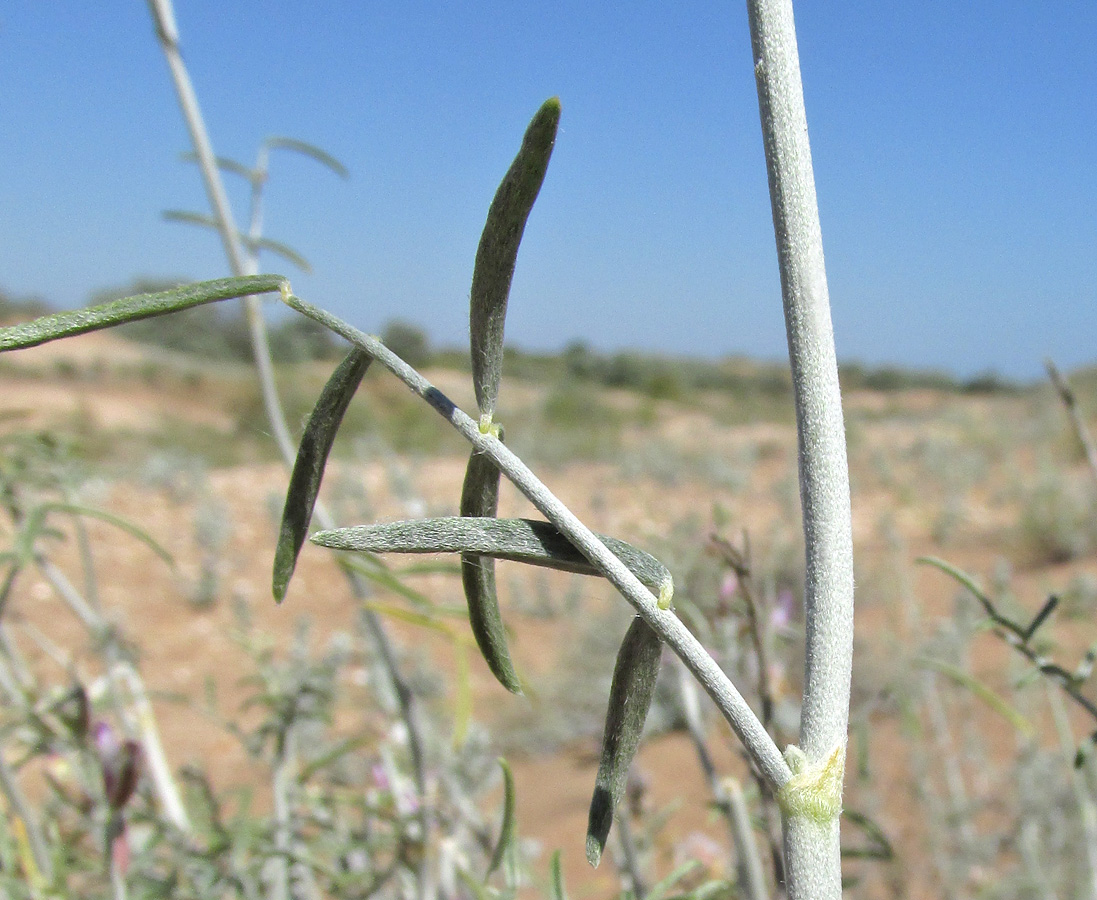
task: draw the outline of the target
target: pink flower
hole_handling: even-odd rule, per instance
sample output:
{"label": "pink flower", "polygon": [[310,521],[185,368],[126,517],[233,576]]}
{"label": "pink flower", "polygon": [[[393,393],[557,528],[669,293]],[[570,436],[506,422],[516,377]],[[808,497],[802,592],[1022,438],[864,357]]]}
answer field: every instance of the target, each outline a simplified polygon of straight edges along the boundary
{"label": "pink flower", "polygon": [[115,811],[121,810],[133,795],[138,781],[140,757],[140,745],[136,741],[129,739],[121,741],[108,723],[98,721],[93,728],[93,746],[101,768],[106,799],[111,809]]}

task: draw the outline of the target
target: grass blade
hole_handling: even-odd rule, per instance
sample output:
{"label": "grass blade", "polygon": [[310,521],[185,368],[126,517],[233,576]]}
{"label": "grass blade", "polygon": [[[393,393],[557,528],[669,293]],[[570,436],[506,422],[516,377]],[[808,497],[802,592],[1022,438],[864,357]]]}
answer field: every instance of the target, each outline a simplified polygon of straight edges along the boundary
{"label": "grass blade", "polygon": [[603,738],[600,763],[589,813],[585,855],[593,868],[598,866],[611,827],[614,809],[623,792],[628,771],[638,747],[646,718],[654,693],[661,655],[661,640],[645,620],[637,615],[628,629],[619,650],[612,681]]}
{"label": "grass blade", "polygon": [[994,692],[991,688],[970,674],[956,666],[927,656],[920,656],[915,659],[918,665],[938,671],[960,686],[968,689],[988,706],[1000,715],[1025,737],[1031,737],[1035,732],[1035,728],[1028,718]]}
{"label": "grass blade", "polygon": [[167,314],[216,301],[279,291],[287,284],[286,278],[278,275],[259,275],[200,282],[166,291],[133,296],[86,308],[47,315],[26,323],[0,329],[0,352],[30,347],[51,341],[138,320]]}
{"label": "grass blade", "polygon": [[[473,553],[498,559],[511,560],[584,575],[599,575],[598,570],[550,523],[537,520],[454,517],[441,517],[352,527],[317,532],[312,538],[313,543],[333,549],[348,551],[418,553]],[[654,593],[660,597],[660,605],[668,605],[673,592],[673,583],[669,571],[658,559],[626,542],[599,534],[599,539]]]}
{"label": "grass blade", "polygon": [[508,763],[504,758],[500,757],[498,761],[502,770],[504,781],[504,806],[498,841],[494,848],[485,876],[485,882],[502,862],[505,854],[514,843],[516,831],[516,799],[513,775]]}
{"label": "grass blade", "polygon": [[273,569],[273,593],[277,603],[283,600],[301,548],[306,537],[330,450],[347,408],[371,361],[369,356],[356,348],[351,350],[337,368],[323,389],[304,431],[288,488]]}
{"label": "grass blade", "polygon": [[[424,594],[406,585],[402,580],[405,573],[396,573],[383,566],[378,558],[371,555],[341,555],[336,558],[340,566],[345,570],[361,576],[373,582],[378,586],[405,598],[421,610],[430,611],[436,609],[434,602]],[[456,574],[456,568],[450,574]]]}
{"label": "grass blade", "polygon": [[553,148],[561,111],[559,98],[551,98],[542,105],[527,128],[521,147],[495,194],[477,250],[471,292],[470,315],[471,350],[474,385],[482,422],[490,423],[494,411],[501,378],[503,335],[507,303],[518,250],[528,217],[542,184]]}
{"label": "grass blade", "polygon": [[701,865],[699,860],[688,860],[677,867],[664,878],[655,884],[647,895],[646,900],[662,900],[677,884],[697,870]]}
{"label": "grass blade", "polygon": [[[462,581],[467,602],[471,629],[486,663],[499,682],[511,693],[521,694],[521,684],[508,653],[505,629],[499,608],[494,563],[492,557],[462,552],[461,559]],[[461,497],[460,512],[463,517],[492,518],[497,511],[500,476],[499,471],[486,456],[473,451],[468,464]]]}
{"label": "grass blade", "polygon": [[174,567],[174,561],[170,553],[145,530],[125,519],[106,511],[77,504],[58,502],[47,502],[36,508],[44,515],[50,512],[57,512],[97,519],[115,527],[143,543],[168,565]]}
{"label": "grass blade", "polygon": [[551,894],[552,900],[567,900],[567,896],[564,884],[562,868],[561,851],[557,849],[553,854],[550,861],[550,878]]}

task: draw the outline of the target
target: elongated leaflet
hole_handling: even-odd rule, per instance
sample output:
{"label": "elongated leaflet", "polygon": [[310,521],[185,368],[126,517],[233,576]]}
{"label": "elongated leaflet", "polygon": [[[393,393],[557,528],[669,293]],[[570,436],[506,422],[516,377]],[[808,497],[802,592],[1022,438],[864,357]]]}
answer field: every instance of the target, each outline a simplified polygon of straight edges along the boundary
{"label": "elongated leaflet", "polygon": [[654,692],[661,654],[661,641],[656,632],[638,615],[628,629],[618,652],[607,710],[600,762],[589,813],[586,846],[587,860],[596,868],[604,849],[612,821],[614,809],[622,794],[628,771],[637,749]]}
{"label": "elongated leaflet", "polygon": [[273,592],[275,600],[279,603],[283,600],[301,548],[306,537],[326,464],[334,439],[350,402],[372,360],[361,349],[353,348],[336,369],[321,393],[303,433],[288,488],[273,569]]}
{"label": "elongated leaflet", "polygon": [[0,329],[0,351],[30,347],[61,338],[80,334],[146,318],[163,315],[211,302],[283,290],[288,284],[284,277],[276,275],[260,275],[201,282],[166,291],[129,297],[77,310],[61,312],[41,317],[30,322]]}
{"label": "elongated leaflet", "polygon": [[519,246],[529,214],[540,190],[554,145],[561,108],[559,99],[554,97],[546,101],[536,113],[526,131],[521,148],[501,183],[492,202],[477,251],[471,291],[470,318],[471,350],[474,386],[482,423],[490,423],[495,407],[501,375],[504,323],[509,292]]}
{"label": "elongated leaflet", "polygon": [[[462,580],[467,602],[471,628],[481,652],[490,669],[502,685],[514,693],[521,694],[521,685],[508,653],[505,631],[498,602],[494,563],[492,558],[471,553],[461,553]],[[493,517],[497,511],[500,476],[499,470],[488,458],[474,450],[469,461],[463,486],[460,509],[462,517]]]}
{"label": "elongated leaflet", "polygon": [[[598,571],[551,523],[526,519],[439,517],[319,531],[310,539],[318,545],[344,551],[420,553],[463,552],[526,563],[586,575],[599,575]],[[670,573],[658,559],[626,542],[603,535],[597,537],[654,593],[660,597],[661,605],[669,606],[673,585]]]}
{"label": "elongated leaflet", "polygon": [[550,883],[552,900],[567,900],[567,895],[565,889],[563,878],[561,856],[561,850],[556,850],[550,860]]}
{"label": "elongated leaflet", "polygon": [[504,779],[504,807],[498,840],[491,856],[485,876],[485,881],[497,869],[502,862],[507,851],[514,843],[516,835],[516,798],[513,775],[508,763],[504,758],[500,757],[498,761],[502,770]]}

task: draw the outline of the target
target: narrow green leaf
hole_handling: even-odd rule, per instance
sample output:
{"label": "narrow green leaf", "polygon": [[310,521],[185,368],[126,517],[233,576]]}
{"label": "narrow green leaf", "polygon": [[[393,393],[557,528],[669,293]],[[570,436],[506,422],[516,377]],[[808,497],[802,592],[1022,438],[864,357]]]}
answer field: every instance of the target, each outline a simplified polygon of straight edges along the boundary
{"label": "narrow green leaf", "polygon": [[1021,713],[996,694],[993,690],[973,676],[956,666],[927,656],[918,656],[915,661],[918,665],[938,671],[957,684],[967,689],[1005,719],[1024,736],[1031,737],[1035,732],[1033,724]]}
{"label": "narrow green leaf", "polygon": [[245,242],[252,251],[267,250],[290,262],[305,273],[312,273],[312,266],[305,257],[287,244],[268,238],[253,239],[245,237]]}
{"label": "narrow green leaf", "polygon": [[463,868],[459,868],[457,871],[459,877],[469,891],[476,900],[494,900],[492,892],[483,884]]}
{"label": "narrow green leaf", "polygon": [[97,519],[113,526],[143,543],[168,565],[174,567],[174,561],[170,553],[145,530],[129,521],[110,512],[78,504],[59,502],[47,502],[36,508],[44,514],[52,512],[66,513],[71,515]]}
{"label": "narrow green leaf", "polygon": [[701,865],[699,860],[688,860],[677,867],[669,874],[654,885],[644,900],[663,900],[671,889],[688,876],[697,870]]}
{"label": "narrow green leaf", "polygon": [[916,559],[916,563],[929,565],[947,574],[967,589],[986,606],[990,600],[975,581],[973,577],[947,562],[939,558],[930,556],[923,556]]}
{"label": "narrow green leaf", "polygon": [[133,321],[167,314],[211,302],[278,291],[287,283],[284,277],[277,275],[260,275],[201,282],[166,291],[129,297],[82,309],[51,314],[26,323],[0,329],[0,352],[34,346],[60,338],[76,335]]}
{"label": "narrow green leaf", "polygon": [[315,145],[296,139],[278,136],[268,138],[264,142],[269,149],[285,149],[305,155],[328,168],[344,179],[349,177],[349,171],[338,159]]}
{"label": "narrow green leaf", "polygon": [[567,900],[567,896],[564,884],[562,868],[561,850],[556,850],[553,854],[550,861],[550,883],[552,894],[552,900]]}
{"label": "narrow green leaf", "polygon": [[[381,587],[405,598],[422,610],[428,611],[438,608],[427,596],[405,584],[401,579],[403,573],[395,573],[383,566],[371,555],[343,555],[336,556],[340,566],[371,581]],[[453,569],[452,574],[457,574],[457,570]]]}
{"label": "narrow green leaf", "polygon": [[353,348],[336,369],[322,391],[304,431],[288,488],[273,570],[273,592],[277,603],[283,600],[301,548],[306,537],[330,450],[347,408],[371,361],[363,351]]}
{"label": "narrow green leaf", "polygon": [[543,182],[555,140],[561,109],[559,99],[554,97],[546,101],[536,113],[527,129],[520,149],[499,187],[491,205],[477,251],[471,291],[470,318],[471,350],[474,385],[482,422],[490,422],[494,411],[501,378],[503,335],[507,303],[518,250],[528,217]]}
{"label": "narrow green leaf", "polygon": [[843,809],[841,814],[843,819],[859,828],[870,842],[865,847],[851,848],[843,847],[841,851],[843,858],[861,858],[885,860],[892,860],[895,856],[895,852],[882,827],[874,820],[866,814],[849,809]]}
{"label": "narrow green leaf", "polygon": [[166,210],[161,213],[163,220],[179,223],[193,225],[218,231],[220,227],[217,219],[210,215],[196,212],[180,210]]}
{"label": "narrow green leaf", "polygon": [[454,627],[442,621],[436,615],[421,613],[391,604],[374,601],[362,601],[362,607],[369,610],[411,625],[435,631],[444,635],[451,641],[455,643],[460,643],[462,639],[467,641],[467,637],[463,637]]}
{"label": "narrow green leaf", "polygon": [[[333,549],[348,551],[415,553],[469,553],[525,563],[585,575],[600,575],[599,571],[550,523],[536,520],[453,517],[440,517],[352,527],[317,532],[311,539],[313,543]],[[597,536],[655,595],[670,595],[673,589],[670,573],[658,559],[626,542],[603,535]]]}
{"label": "narrow green leaf", "polygon": [[372,738],[367,735],[358,735],[345,738],[337,743],[328,750],[302,767],[296,778],[298,785],[304,785],[317,773],[323,769],[334,764],[348,754],[355,751],[372,742]]}
{"label": "narrow green leaf", "polygon": [[[470,625],[481,652],[490,669],[500,683],[512,693],[521,694],[521,684],[508,653],[505,630],[498,602],[494,563],[490,557],[467,553],[461,555],[463,585],[468,607]],[[460,509],[462,517],[492,518],[497,511],[500,473],[490,459],[474,450],[469,460],[463,485]]]}
{"label": "narrow green leaf", "polygon": [[[235,160],[226,157],[216,156],[215,163],[221,170],[235,174],[249,181],[254,181],[256,176],[253,170]],[[198,155],[192,151],[188,151],[180,154],[180,158],[185,162],[198,164]]]}
{"label": "narrow green leaf", "polygon": [[505,854],[514,842],[516,833],[516,799],[513,775],[508,763],[501,756],[498,760],[503,773],[504,783],[504,805],[498,840],[495,846],[485,876],[485,882],[500,865]]}
{"label": "narrow green leaf", "polygon": [[628,771],[639,745],[645,721],[653,696],[660,662],[661,642],[657,633],[638,615],[628,629],[619,650],[612,680],[605,724],[599,768],[589,813],[585,855],[593,868],[598,866],[611,827],[614,810],[624,790]]}

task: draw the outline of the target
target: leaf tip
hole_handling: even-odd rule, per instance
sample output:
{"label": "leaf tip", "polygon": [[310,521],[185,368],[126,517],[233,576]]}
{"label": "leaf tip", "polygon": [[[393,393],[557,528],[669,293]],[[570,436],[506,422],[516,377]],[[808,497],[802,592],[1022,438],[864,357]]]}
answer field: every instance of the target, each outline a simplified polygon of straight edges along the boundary
{"label": "leaf tip", "polygon": [[587,835],[586,842],[586,857],[588,862],[592,868],[598,868],[604,845],[593,835]]}
{"label": "leaf tip", "polygon": [[586,842],[586,857],[593,869],[598,867],[612,823],[614,802],[611,794],[605,787],[598,785],[595,789],[590,806]]}
{"label": "leaf tip", "polygon": [[274,603],[281,605],[285,597],[286,590],[290,588],[290,576],[293,575],[293,569],[286,573],[285,562],[275,555],[274,562],[274,575],[271,586],[271,589],[274,596]]}

